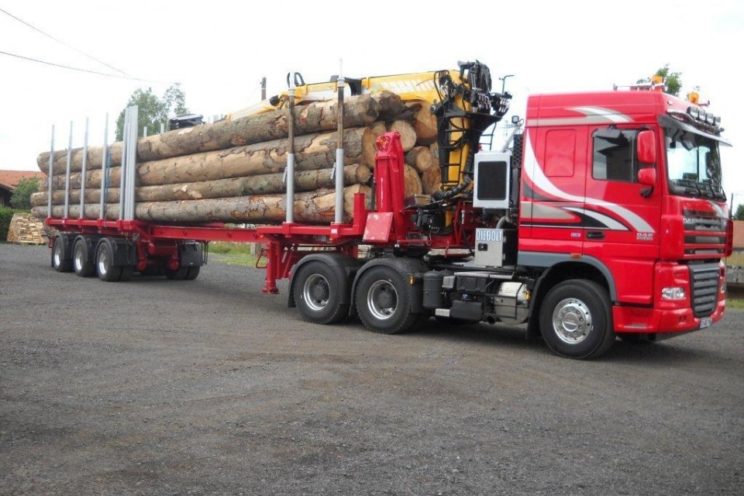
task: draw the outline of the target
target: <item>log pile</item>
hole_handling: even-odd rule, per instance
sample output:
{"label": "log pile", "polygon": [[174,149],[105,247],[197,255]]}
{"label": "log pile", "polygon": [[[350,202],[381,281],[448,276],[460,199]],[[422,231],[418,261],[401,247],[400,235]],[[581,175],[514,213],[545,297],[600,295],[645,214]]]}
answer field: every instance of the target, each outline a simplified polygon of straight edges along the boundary
{"label": "log pile", "polygon": [[[176,130],[139,139],[136,146],[137,160],[135,179],[135,217],[140,220],[181,223],[219,222],[278,223],[285,219],[286,198],[283,174],[289,150],[288,135],[289,114],[285,108],[261,114]],[[437,159],[430,148],[436,137],[436,120],[423,102],[402,102],[398,95],[386,91],[372,95],[349,97],[344,104],[344,220],[352,219],[354,194],[364,193],[369,205],[372,195],[371,187],[376,150],[374,140],[386,131],[398,131],[406,154],[405,188],[407,197],[434,192],[439,186]],[[294,215],[297,222],[328,223],[334,219],[334,182],[332,172],[337,144],[335,100],[298,105],[294,115],[295,190]],[[78,218],[81,186],[85,185],[85,218],[99,218],[103,173],[101,148],[90,147],[87,154],[86,175],[82,175],[83,149],[72,149],[69,184],[69,216]],[[110,148],[104,218],[119,219],[122,143],[114,143]],[[52,176],[52,217],[62,216],[65,202],[65,172],[67,165],[67,149],[54,153]],[[32,195],[33,213],[39,218],[47,217],[48,193],[44,191]],[[50,155],[44,151],[37,158],[38,168],[48,174]]]}
{"label": "log pile", "polygon": [[17,244],[29,244],[36,245],[47,244],[47,240],[43,223],[30,214],[19,213],[15,213],[12,218],[9,227],[7,237],[7,242]]}

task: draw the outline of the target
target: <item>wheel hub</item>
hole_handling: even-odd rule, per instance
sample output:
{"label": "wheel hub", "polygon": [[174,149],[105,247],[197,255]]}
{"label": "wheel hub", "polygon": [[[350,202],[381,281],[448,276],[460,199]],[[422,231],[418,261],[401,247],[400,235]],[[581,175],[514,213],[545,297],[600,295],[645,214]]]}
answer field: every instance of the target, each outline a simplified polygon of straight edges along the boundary
{"label": "wheel hub", "polygon": [[386,280],[378,280],[373,283],[368,290],[367,299],[367,305],[370,312],[376,318],[380,320],[385,320],[391,318],[397,309],[398,297],[397,291],[393,284]]}
{"label": "wheel hub", "polygon": [[592,315],[587,305],[582,301],[576,298],[567,298],[560,301],[556,306],[553,312],[552,319],[553,329],[558,338],[564,342],[571,345],[575,345],[584,341],[592,331],[593,327]]}
{"label": "wheel hub", "polygon": [[309,276],[305,281],[303,288],[303,298],[306,304],[311,310],[316,311],[322,310],[328,305],[330,298],[330,285],[328,280],[324,275],[316,273]]}

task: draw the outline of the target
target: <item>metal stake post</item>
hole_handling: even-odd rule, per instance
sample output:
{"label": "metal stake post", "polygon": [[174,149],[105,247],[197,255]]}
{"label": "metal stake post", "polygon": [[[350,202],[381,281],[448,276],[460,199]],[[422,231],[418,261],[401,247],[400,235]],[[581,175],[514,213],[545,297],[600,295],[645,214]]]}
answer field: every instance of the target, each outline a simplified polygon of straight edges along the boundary
{"label": "metal stake post", "polygon": [[138,106],[129,107],[130,115],[129,141],[125,144],[127,151],[126,168],[121,172],[126,175],[125,190],[123,193],[126,196],[124,206],[124,220],[134,220],[135,214],[135,187],[136,165],[137,152],[138,130]]}
{"label": "metal stake post", "polygon": [[69,134],[69,139],[67,153],[65,183],[65,190],[64,213],[63,217],[66,218],[69,216],[69,190],[70,174],[72,154],[73,132],[73,121],[70,121]]}
{"label": "metal stake post", "polygon": [[124,111],[124,124],[122,137],[124,142],[121,147],[121,169],[119,169],[119,220],[124,220],[124,197],[126,196],[124,188],[127,174],[127,154],[130,152],[127,143],[129,136],[128,130],[131,125],[131,119],[129,109],[131,107],[127,107]]}
{"label": "metal stake post", "polygon": [[80,220],[84,218],[85,206],[85,199],[86,177],[87,170],[88,148],[89,124],[89,118],[86,116],[85,123],[83,151],[81,174],[80,200],[79,209],[80,209],[79,216]]}
{"label": "metal stake post", "polygon": [[340,68],[337,83],[338,96],[337,113],[337,120],[338,130],[336,156],[336,161],[334,169],[336,194],[335,199],[335,223],[339,224],[343,222],[344,208],[344,176],[343,172],[344,162],[343,136],[344,130],[344,93],[345,81],[342,72],[342,61],[340,61]]}
{"label": "metal stake post", "polygon": [[99,219],[105,219],[105,211],[107,187],[108,163],[108,133],[109,117],[107,112],[105,116],[103,148],[102,151],[102,165],[101,188],[99,214]]}
{"label": "metal stake post", "polygon": [[56,126],[52,125],[51,132],[51,137],[50,152],[48,170],[48,202],[47,217],[50,218],[52,217],[52,198],[53,186],[52,188],[54,157],[54,149],[55,127]]}
{"label": "metal stake post", "polygon": [[288,147],[287,160],[284,175],[284,180],[286,187],[286,216],[285,218],[287,223],[292,223],[294,220],[293,212],[294,208],[294,199],[295,187],[294,183],[295,177],[294,133],[294,117],[295,95],[295,83],[293,78],[293,74],[290,74],[288,96],[289,96],[288,117]]}

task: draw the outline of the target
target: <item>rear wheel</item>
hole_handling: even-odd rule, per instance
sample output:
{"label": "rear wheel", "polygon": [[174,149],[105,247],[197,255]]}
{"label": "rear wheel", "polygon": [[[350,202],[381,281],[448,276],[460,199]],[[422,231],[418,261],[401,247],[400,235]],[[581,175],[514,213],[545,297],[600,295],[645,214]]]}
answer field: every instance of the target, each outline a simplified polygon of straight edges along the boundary
{"label": "rear wheel", "polygon": [[166,266],[165,271],[166,277],[171,280],[183,280],[187,279],[189,267],[184,267],[182,266],[175,270],[170,269]]}
{"label": "rear wheel", "polygon": [[563,282],[552,288],[547,294],[541,305],[540,312],[540,326],[543,337],[549,348],[556,354],[572,358],[585,359],[597,358],[606,352],[611,346],[615,337],[612,325],[609,296],[606,289],[592,281],[575,279]]}
{"label": "rear wheel", "polygon": [[68,252],[69,248],[69,244],[66,237],[60,235],[55,238],[52,249],[51,264],[54,269],[59,272],[69,272],[73,270],[73,261]]}
{"label": "rear wheel", "polygon": [[412,301],[407,282],[401,273],[388,266],[374,266],[362,274],[357,284],[355,295],[355,307],[361,321],[366,328],[373,331],[388,334],[394,334],[407,331],[425,319],[428,315],[413,313]]}
{"label": "rear wheel", "polygon": [[339,280],[339,275],[328,264],[315,260],[301,266],[293,282],[293,299],[303,318],[308,321],[321,324],[329,324],[341,321],[348,315],[349,305],[343,303],[342,288],[346,287],[343,281]]}
{"label": "rear wheel", "polygon": [[73,248],[73,269],[76,274],[81,277],[89,277],[95,274],[96,270],[95,264],[92,256],[91,256],[87,239],[80,235],[75,241]]}
{"label": "rear wheel", "polygon": [[108,282],[120,281],[122,274],[122,267],[114,265],[114,255],[111,243],[108,239],[103,239],[98,245],[96,252],[96,271],[99,279]]}
{"label": "rear wheel", "polygon": [[194,280],[199,276],[200,272],[200,266],[195,266],[193,267],[189,267],[188,272],[187,270],[186,280]]}

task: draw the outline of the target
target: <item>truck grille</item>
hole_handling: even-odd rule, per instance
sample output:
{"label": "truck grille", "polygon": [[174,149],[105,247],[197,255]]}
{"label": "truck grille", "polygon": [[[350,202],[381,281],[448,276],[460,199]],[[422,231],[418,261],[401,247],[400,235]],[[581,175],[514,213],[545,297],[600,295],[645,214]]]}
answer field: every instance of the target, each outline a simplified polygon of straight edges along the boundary
{"label": "truck grille", "polygon": [[723,256],[725,251],[726,237],[726,220],[715,213],[700,210],[684,209],[684,242],[685,258],[692,258],[696,259],[707,258],[719,258]]}
{"label": "truck grille", "polygon": [[716,306],[717,299],[719,288],[719,281],[720,269],[718,264],[690,264],[692,295],[692,308],[696,317],[707,317],[712,314]]}

